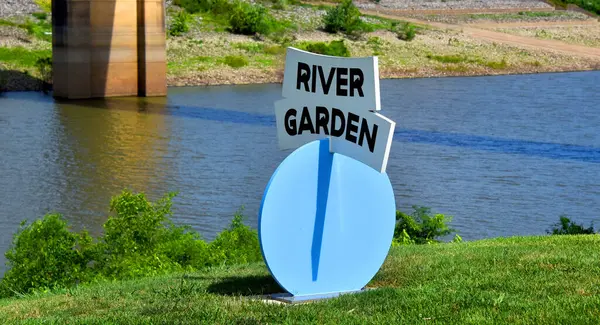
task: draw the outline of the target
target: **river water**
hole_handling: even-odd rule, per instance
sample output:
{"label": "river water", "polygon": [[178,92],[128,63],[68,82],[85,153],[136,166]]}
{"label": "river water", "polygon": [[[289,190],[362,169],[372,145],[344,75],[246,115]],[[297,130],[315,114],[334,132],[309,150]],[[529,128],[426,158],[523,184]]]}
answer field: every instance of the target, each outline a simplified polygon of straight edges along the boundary
{"label": "river water", "polygon": [[[174,208],[177,221],[191,225],[209,240],[229,223],[235,211],[243,205],[248,224],[256,226],[258,209],[264,187],[277,166],[289,153],[277,149],[272,102],[280,98],[280,85],[231,86],[170,88],[168,98],[129,98],[60,102],[40,93],[10,93],[0,96],[0,251],[5,251],[21,220],[37,218],[48,212],[61,212],[77,229],[86,228],[97,235],[107,217],[110,198],[125,188],[145,192],[154,200],[169,191],[178,191]],[[451,224],[465,240],[502,236],[543,234],[563,213],[586,225],[600,219],[600,72],[569,73],[487,77],[387,80],[381,81],[382,113],[397,122],[388,170],[395,192],[398,209],[409,212],[412,205],[429,206],[435,212],[455,216]]]}

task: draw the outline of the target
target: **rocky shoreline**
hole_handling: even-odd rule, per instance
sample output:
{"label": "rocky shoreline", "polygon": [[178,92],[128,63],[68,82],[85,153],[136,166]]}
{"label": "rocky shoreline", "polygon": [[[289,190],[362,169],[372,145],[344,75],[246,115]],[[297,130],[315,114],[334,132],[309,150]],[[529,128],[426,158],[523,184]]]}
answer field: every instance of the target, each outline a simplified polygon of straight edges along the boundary
{"label": "rocky shoreline", "polygon": [[2,0],[0,3],[0,18],[12,17],[15,16],[27,15],[36,12],[40,11],[40,7],[31,0]]}

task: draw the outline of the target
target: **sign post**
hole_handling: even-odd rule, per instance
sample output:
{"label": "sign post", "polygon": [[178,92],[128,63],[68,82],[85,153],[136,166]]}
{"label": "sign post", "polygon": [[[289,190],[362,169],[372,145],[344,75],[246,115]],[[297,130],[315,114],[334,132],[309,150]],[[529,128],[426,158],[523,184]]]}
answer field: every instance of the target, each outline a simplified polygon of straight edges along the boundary
{"label": "sign post", "polygon": [[379,113],[380,107],[378,64],[377,57],[357,58],[343,58],[318,55],[288,47],[282,92],[284,99],[275,103],[278,142],[281,149],[296,149],[280,165],[272,176],[265,190],[259,214],[259,237],[262,253],[268,268],[275,279],[289,293],[273,296],[277,299],[294,302],[327,298],[362,290],[380,268],[389,250],[395,225],[395,198],[389,178],[385,172],[391,146],[395,123]]}

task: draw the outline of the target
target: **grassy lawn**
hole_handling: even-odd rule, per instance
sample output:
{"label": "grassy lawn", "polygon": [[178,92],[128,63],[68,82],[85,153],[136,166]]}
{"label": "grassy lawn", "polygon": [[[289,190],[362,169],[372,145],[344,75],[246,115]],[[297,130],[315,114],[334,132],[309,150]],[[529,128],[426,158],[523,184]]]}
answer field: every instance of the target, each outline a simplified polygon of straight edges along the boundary
{"label": "grassy lawn", "polygon": [[392,249],[382,269],[369,285],[376,290],[317,303],[301,305],[273,305],[250,299],[253,295],[282,292],[262,264],[256,264],[225,268],[217,268],[198,273],[149,278],[125,282],[103,283],[57,292],[0,301],[0,318],[9,323],[145,323],[236,324],[283,323],[364,324],[368,323],[389,324],[407,323],[476,324],[526,323],[531,324],[598,324],[600,319],[600,235],[558,236],[504,238],[453,244],[396,247]]}

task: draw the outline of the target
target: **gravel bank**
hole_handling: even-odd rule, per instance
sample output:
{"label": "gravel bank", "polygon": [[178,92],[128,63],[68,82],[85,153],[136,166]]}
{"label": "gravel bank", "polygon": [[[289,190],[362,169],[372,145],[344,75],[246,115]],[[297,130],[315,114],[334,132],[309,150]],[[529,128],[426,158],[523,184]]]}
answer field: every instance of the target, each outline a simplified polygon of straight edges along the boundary
{"label": "gravel bank", "polygon": [[0,0],[0,17],[7,17],[23,15],[29,14],[40,11],[40,8],[31,0]]}
{"label": "gravel bank", "polygon": [[[448,0],[444,1],[438,0],[381,0],[378,5],[383,8],[405,10],[440,10],[473,9],[477,10],[484,9],[552,9],[552,6],[540,0]],[[371,9],[376,8],[377,4],[366,2],[361,2],[359,6],[366,9]]]}
{"label": "gravel bank", "polygon": [[432,22],[436,22],[456,24],[482,23],[487,22],[499,23],[522,22],[530,23],[541,22],[560,22],[583,21],[589,21],[590,17],[582,13],[571,11],[553,11],[555,12],[550,12],[545,16],[522,15],[515,13],[487,14],[446,15],[407,14],[402,16],[405,17],[412,18]]}

